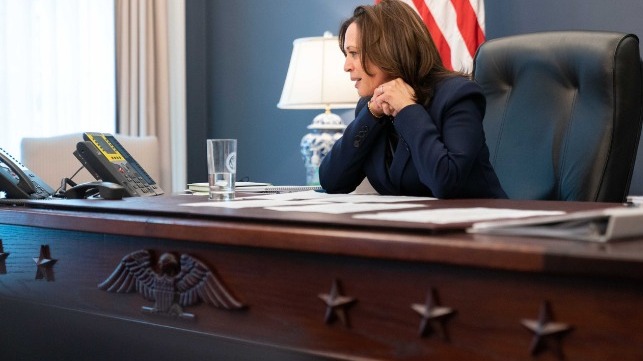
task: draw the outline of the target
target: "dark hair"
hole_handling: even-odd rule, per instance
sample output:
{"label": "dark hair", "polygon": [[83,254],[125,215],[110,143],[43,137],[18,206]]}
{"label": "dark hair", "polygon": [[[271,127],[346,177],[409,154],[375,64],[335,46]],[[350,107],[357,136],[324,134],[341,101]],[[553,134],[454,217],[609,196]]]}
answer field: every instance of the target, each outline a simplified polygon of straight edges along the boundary
{"label": "dark hair", "polygon": [[398,0],[382,0],[379,4],[358,6],[354,11],[353,16],[342,23],[339,32],[339,46],[346,56],[344,47],[346,30],[353,22],[357,25],[361,33],[360,50],[362,67],[368,75],[372,75],[366,65],[370,63],[380,68],[390,76],[402,79],[414,89],[417,102],[427,106],[432,97],[435,84],[446,77],[461,74],[445,68],[435,44],[426,26],[416,12],[408,5]]}

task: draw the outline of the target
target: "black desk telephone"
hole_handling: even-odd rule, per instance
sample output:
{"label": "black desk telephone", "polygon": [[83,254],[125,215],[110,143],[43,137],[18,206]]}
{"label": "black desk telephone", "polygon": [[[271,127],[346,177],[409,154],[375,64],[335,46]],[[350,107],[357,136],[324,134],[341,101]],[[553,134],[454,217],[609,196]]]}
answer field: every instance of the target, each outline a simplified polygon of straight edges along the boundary
{"label": "black desk telephone", "polygon": [[5,192],[7,198],[20,199],[43,199],[54,195],[54,190],[26,167],[6,152],[4,149],[0,148],[0,190]]}
{"label": "black desk telephone", "polygon": [[[121,196],[151,196],[163,194],[162,190],[156,183],[111,134],[97,133],[83,133],[84,141],[77,143],[77,149],[73,153],[76,157],[98,181],[85,183],[77,185],[69,179],[65,178],[58,192],[53,189],[24,165],[7,153],[4,149],[0,148],[0,189],[8,199],[43,199],[55,197],[64,198],[83,198],[99,194],[105,199],[117,199]],[[65,181],[73,187],[63,191]]]}
{"label": "black desk telephone", "polygon": [[160,195],[164,193],[163,191],[142,167],[134,159],[116,139],[113,135],[104,133],[83,133],[84,141],[78,143],[74,154],[77,158],[96,179],[100,179],[104,181],[116,183],[124,187],[126,192],[130,196],[151,196]]}

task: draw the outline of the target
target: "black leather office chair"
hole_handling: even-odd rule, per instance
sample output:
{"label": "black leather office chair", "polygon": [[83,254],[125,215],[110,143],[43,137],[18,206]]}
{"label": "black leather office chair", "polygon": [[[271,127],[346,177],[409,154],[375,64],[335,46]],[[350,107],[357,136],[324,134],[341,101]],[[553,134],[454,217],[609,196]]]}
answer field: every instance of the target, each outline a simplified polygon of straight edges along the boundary
{"label": "black leather office chair", "polygon": [[638,38],[634,35],[609,32],[577,31],[559,31],[512,36],[488,41],[479,48],[474,60],[474,78],[483,88],[488,103],[484,123],[492,163],[507,194],[514,199],[562,200],[621,202],[626,198],[632,175],[641,129],[643,94],[643,82]]}

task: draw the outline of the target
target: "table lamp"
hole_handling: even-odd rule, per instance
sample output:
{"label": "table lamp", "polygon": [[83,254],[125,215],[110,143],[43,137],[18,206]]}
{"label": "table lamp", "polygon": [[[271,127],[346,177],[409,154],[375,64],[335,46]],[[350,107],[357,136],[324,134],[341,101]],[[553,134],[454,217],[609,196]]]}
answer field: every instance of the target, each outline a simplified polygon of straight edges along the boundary
{"label": "table lamp", "polygon": [[306,169],[306,179],[308,185],[319,185],[318,169],[324,156],[329,152],[336,140],[342,136],[345,126],[339,116],[331,112],[331,109],[354,108],[359,98],[358,94],[348,74],[343,71],[344,56],[339,47],[337,37],[332,36],[331,32],[325,32],[323,37],[301,38],[294,40],[292,54],[284,86],[280,100],[277,106],[282,109],[325,109],[324,113],[317,115],[309,126],[310,132],[303,137],[300,143]]}

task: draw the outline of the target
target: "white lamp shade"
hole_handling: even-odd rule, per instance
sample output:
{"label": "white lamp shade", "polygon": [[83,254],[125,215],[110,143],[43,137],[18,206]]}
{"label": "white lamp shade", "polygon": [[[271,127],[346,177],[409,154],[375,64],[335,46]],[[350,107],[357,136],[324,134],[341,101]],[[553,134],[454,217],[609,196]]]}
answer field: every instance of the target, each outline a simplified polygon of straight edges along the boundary
{"label": "white lamp shade", "polygon": [[313,37],[296,39],[293,43],[293,50],[281,98],[277,106],[283,109],[307,109],[354,108],[360,98],[348,73],[343,71],[344,61],[344,56],[339,48],[337,37],[333,37],[329,32],[322,37]]}

